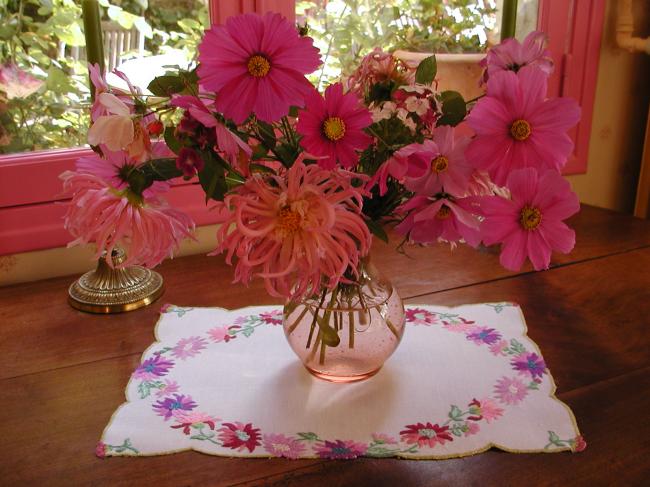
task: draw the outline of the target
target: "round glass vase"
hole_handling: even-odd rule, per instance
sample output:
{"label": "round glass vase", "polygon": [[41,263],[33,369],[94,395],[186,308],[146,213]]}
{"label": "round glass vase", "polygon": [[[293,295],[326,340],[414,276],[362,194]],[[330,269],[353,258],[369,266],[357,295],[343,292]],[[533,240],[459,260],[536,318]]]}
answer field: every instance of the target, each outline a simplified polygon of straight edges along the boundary
{"label": "round glass vase", "polygon": [[296,302],[289,302],[284,306],[283,325],[285,335],[291,347],[310,373],[319,378],[333,382],[353,382],[366,379],[376,374],[398,346],[404,333],[405,317],[403,302],[389,281],[383,277],[367,259],[360,267],[358,282],[354,284],[341,284],[333,290],[322,290],[319,296]]}

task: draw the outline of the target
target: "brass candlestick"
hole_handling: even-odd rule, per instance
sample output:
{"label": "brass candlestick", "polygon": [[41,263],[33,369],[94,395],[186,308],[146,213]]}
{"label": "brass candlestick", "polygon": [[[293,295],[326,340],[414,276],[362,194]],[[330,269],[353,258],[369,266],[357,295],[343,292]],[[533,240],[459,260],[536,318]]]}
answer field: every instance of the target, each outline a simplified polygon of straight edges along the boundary
{"label": "brass candlestick", "polygon": [[161,275],[156,272],[140,266],[131,266],[120,269],[116,267],[126,259],[125,251],[116,248],[112,253],[113,269],[109,266],[104,255],[99,260],[96,269],[83,275],[70,286],[68,302],[71,306],[82,311],[93,313],[114,313],[130,311],[150,304],[163,294],[163,280]]}

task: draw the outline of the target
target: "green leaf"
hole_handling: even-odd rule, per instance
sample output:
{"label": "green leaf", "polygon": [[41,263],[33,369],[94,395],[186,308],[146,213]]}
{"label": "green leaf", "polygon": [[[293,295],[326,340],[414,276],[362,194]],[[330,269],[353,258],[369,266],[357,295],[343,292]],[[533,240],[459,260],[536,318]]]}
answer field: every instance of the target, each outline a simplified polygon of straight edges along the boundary
{"label": "green leaf", "polygon": [[163,75],[153,79],[147,87],[150,92],[157,96],[170,96],[173,94],[181,92],[185,88],[185,84],[183,80],[180,76],[172,75]]}
{"label": "green leaf", "polygon": [[224,168],[211,159],[205,160],[205,167],[198,173],[199,181],[206,195],[206,203],[211,199],[222,201],[228,189],[225,179]]}
{"label": "green leaf", "polygon": [[263,145],[269,150],[274,148],[276,144],[276,140],[275,133],[274,129],[272,125],[261,120],[257,122],[262,140]]}
{"label": "green leaf", "polygon": [[299,434],[298,432],[298,437],[303,440],[311,441],[315,441],[319,438],[317,434],[312,432],[300,432]]}
{"label": "green leaf", "polygon": [[465,101],[460,93],[453,91],[443,91],[440,96],[440,100],[442,103],[442,108],[443,116],[438,120],[437,124],[438,126],[445,125],[455,126],[464,120],[467,113]]}
{"label": "green leaf", "polygon": [[149,161],[143,168],[145,175],[155,181],[166,181],[183,175],[182,171],[177,168],[175,158],[165,158],[163,159],[157,159]]}
{"label": "green leaf", "polygon": [[63,70],[53,65],[51,65],[48,70],[48,76],[46,84],[46,89],[58,94],[65,94],[73,90],[69,77],[68,77]]}
{"label": "green leaf", "polygon": [[164,135],[165,144],[166,143],[170,150],[176,154],[178,154],[182,146],[181,142],[176,138],[175,133],[175,127],[170,126],[165,128]]}
{"label": "green leaf", "polygon": [[463,414],[461,409],[457,406],[456,405],[452,405],[451,409],[448,415],[450,419],[455,420],[453,421],[458,421],[463,418],[462,417]]}
{"label": "green leaf", "polygon": [[371,233],[384,242],[388,244],[388,236],[383,227],[380,223],[375,220],[366,219],[365,222],[367,226]]}
{"label": "green leaf", "polygon": [[437,56],[433,55],[426,58],[420,62],[417,68],[415,78],[416,82],[420,84],[431,84],[434,80],[437,73],[437,62],[436,57]]}

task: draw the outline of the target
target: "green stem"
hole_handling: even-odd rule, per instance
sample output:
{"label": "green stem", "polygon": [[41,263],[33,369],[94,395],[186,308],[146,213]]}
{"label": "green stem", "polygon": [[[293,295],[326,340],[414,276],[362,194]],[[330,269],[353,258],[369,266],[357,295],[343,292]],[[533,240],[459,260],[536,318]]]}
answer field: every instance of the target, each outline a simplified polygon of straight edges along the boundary
{"label": "green stem", "polygon": [[354,314],[353,310],[348,312],[349,326],[349,338],[348,342],[349,348],[354,348],[354,337],[355,333],[354,324]]}
{"label": "green stem", "polygon": [[309,306],[305,305],[304,309],[303,310],[295,321],[288,328],[287,333],[290,334],[292,333],[304,317],[309,310]]}
{"label": "green stem", "polygon": [[501,39],[502,41],[508,38],[514,38],[516,29],[517,7],[517,0],[504,0],[502,8]]}

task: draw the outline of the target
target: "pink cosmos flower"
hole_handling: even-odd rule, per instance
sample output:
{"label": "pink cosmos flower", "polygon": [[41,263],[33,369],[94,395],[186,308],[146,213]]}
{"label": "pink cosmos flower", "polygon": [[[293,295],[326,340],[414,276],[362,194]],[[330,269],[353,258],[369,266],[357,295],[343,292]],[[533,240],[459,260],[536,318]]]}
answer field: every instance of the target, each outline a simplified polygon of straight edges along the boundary
{"label": "pink cosmos flower", "polygon": [[452,199],[446,198],[434,199],[423,196],[415,196],[398,208],[397,212],[408,213],[402,222],[395,227],[396,232],[405,236],[412,242],[420,244],[431,244],[442,240],[453,244],[461,240],[467,242],[470,246],[475,247],[480,243],[479,220],[471,213],[473,200],[469,198]]}
{"label": "pink cosmos flower", "polygon": [[[112,151],[104,146],[99,146],[104,157],[101,157],[96,153],[79,158],[76,162],[76,167],[77,171],[95,175],[107,182],[114,188],[121,191],[127,189],[128,176],[131,171],[141,164],[132,159],[123,151]],[[152,185],[143,191],[144,198],[151,198],[161,194],[169,190],[170,184],[166,181],[154,181]],[[158,158],[170,157],[172,154],[164,143],[156,143],[152,149],[152,158]]]}
{"label": "pink cosmos flower", "polygon": [[229,332],[230,327],[226,326],[222,326],[220,327],[216,327],[209,330],[208,334],[211,340],[212,340],[216,343],[223,342],[227,342],[231,340],[236,338],[236,335],[231,335]]}
{"label": "pink cosmos flower", "polygon": [[425,423],[418,423],[410,425],[407,425],[405,430],[400,431],[401,439],[408,444],[417,444],[419,448],[427,447],[432,448],[439,444],[443,445],[448,441],[453,441],[453,437],[451,435],[448,426],[441,426],[429,422]]}
{"label": "pink cosmos flower", "polygon": [[178,392],[180,388],[177,382],[165,379],[163,386],[156,392],[156,397],[160,397],[173,394],[173,393]]}
{"label": "pink cosmos flower", "polygon": [[219,429],[219,438],[222,442],[223,446],[229,448],[240,451],[247,449],[252,453],[256,447],[260,445],[260,428],[254,428],[251,423],[244,424],[240,422],[235,422],[233,423],[223,423],[223,427]]}
{"label": "pink cosmos flower", "polygon": [[218,149],[223,152],[227,160],[234,164],[242,151],[249,158],[252,153],[252,148],[222,123],[218,121],[210,110],[209,106],[213,102],[192,96],[175,96],[171,102],[172,105],[186,109],[192,117],[206,127],[210,128],[214,128]]}
{"label": "pink cosmos flower", "polygon": [[206,426],[213,430],[215,429],[215,425],[219,422],[219,418],[212,417],[205,413],[180,410],[176,410],[173,415],[177,424],[171,426],[171,428],[178,429],[182,428],[184,434],[189,436],[192,426]]}
{"label": "pink cosmos flower", "polygon": [[[114,248],[119,245],[126,249],[127,257],[120,267],[139,264],[149,267],[154,267],[177,250],[182,239],[193,236],[194,222],[185,214],[171,207],[156,194],[142,197],[134,194],[128,189],[120,190],[108,184],[101,178],[92,174],[67,171],[61,175],[65,193],[72,194],[65,217],[65,227],[75,239],[69,246],[94,242],[97,247],[95,258],[111,254]],[[112,266],[112,259],[107,259],[108,264]]]}
{"label": "pink cosmos flower", "polygon": [[417,156],[426,162],[426,170],[420,175],[407,177],[404,183],[406,188],[418,194],[432,196],[441,191],[461,198],[467,194],[468,183],[474,169],[466,163],[464,153],[471,139],[465,137],[455,140],[453,127],[447,126],[442,126],[432,130],[432,140],[425,140]]}
{"label": "pink cosmos flower", "polygon": [[480,64],[487,69],[484,78],[486,80],[492,75],[498,72],[505,71],[511,71],[518,72],[521,68],[531,65],[535,66],[547,75],[551,74],[553,70],[553,62],[550,51],[546,49],[547,38],[543,32],[537,31],[532,31],[524,40],[522,44],[516,38],[510,38],[506,39],[496,46],[489,49],[486,58],[483,59]]}
{"label": "pink cosmos flower", "polygon": [[575,232],[566,225],[563,220],[578,212],[580,207],[577,196],[570,189],[569,183],[557,171],[549,170],[540,175],[532,168],[513,171],[508,180],[507,185],[511,190],[512,199],[506,199],[498,196],[484,197],[481,202],[481,211],[485,218],[481,226],[484,244],[491,245],[499,242],[503,244],[500,261],[503,266],[511,270],[519,270],[527,256],[536,270],[548,269],[552,253],[553,249],[567,254],[575,245]]}
{"label": "pink cosmos flower", "polygon": [[478,101],[467,118],[469,125],[477,133],[464,154],[479,169],[487,170],[496,185],[503,186],[509,174],[515,169],[529,167],[560,170],[573,150],[573,143],[566,132],[577,123],[580,117],[580,109],[574,100],[567,98],[546,99],[547,76],[537,67],[525,67],[517,73],[509,71],[495,73],[488,82],[487,96]]}
{"label": "pink cosmos flower", "polygon": [[495,394],[499,400],[501,402],[508,405],[517,405],[527,396],[528,392],[527,386],[518,378],[509,378],[505,376],[498,380],[494,388]]}
{"label": "pink cosmos flower", "polygon": [[326,171],[315,165],[306,166],[300,159],[283,175],[263,177],[257,173],[224,198],[224,218],[217,234],[219,245],[215,253],[227,252],[226,261],[230,264],[234,256],[238,257],[235,273],[235,282],[248,283],[254,275],[264,279],[267,291],[273,296],[297,298],[317,290],[323,285],[331,289],[338,284],[347,269],[356,270],[360,257],[366,255],[370,246],[371,237],[361,215],[362,195],[361,190],[352,186],[349,175],[340,171]]}
{"label": "pink cosmos flower", "polygon": [[296,129],[303,137],[300,143],[305,150],[312,155],[319,157],[318,163],[322,168],[333,169],[337,162],[344,168],[352,168],[357,164],[358,160],[357,150],[362,150],[368,147],[373,140],[363,130],[372,124],[372,116],[366,107],[362,106],[356,94],[352,93],[343,94],[343,86],[340,82],[331,85],[326,89],[323,98],[314,89],[306,99],[306,108],[300,112]]}
{"label": "pink cosmos flower", "polygon": [[389,177],[401,182],[407,177],[415,178],[424,176],[428,170],[433,159],[432,154],[437,153],[437,148],[433,142],[429,140],[425,140],[423,144],[416,143],[405,146],[394,153],[392,157],[382,164],[374,175],[367,184],[367,189],[371,189],[375,184],[379,183],[379,195],[382,196],[387,192],[387,181]]}
{"label": "pink cosmos flower", "polygon": [[230,17],[224,26],[214,26],[206,33],[199,47],[199,64],[198,72],[200,83],[205,89],[217,91],[216,109],[239,125],[253,112],[262,121],[273,122],[288,114],[290,106],[303,106],[305,97],[313,88],[304,75],[313,72],[321,63],[318,49],[313,46],[313,40],[308,37],[300,37],[297,30],[287,19],[276,13],[268,13],[264,16],[246,14]]}
{"label": "pink cosmos flower", "polygon": [[8,63],[0,66],[0,91],[4,92],[9,100],[17,98],[26,98],[38,91],[43,86],[44,81],[37,79],[29,73],[23,70],[13,63]]}
{"label": "pink cosmos flower", "polygon": [[372,437],[373,441],[380,444],[397,444],[398,440],[391,436],[383,433],[372,433],[371,437]]}
{"label": "pink cosmos flower", "polygon": [[291,459],[298,459],[305,452],[306,448],[303,443],[296,439],[291,437],[288,437],[282,434],[267,434],[263,436],[263,443],[264,449],[272,455]]}
{"label": "pink cosmos flower", "polygon": [[353,459],[364,455],[367,450],[367,446],[362,443],[358,443],[351,440],[343,440],[327,441],[328,440],[314,446],[314,450],[321,458],[334,459]]}
{"label": "pink cosmos flower", "polygon": [[185,360],[199,354],[202,350],[206,348],[207,343],[205,339],[197,336],[193,336],[188,338],[184,338],[178,341],[176,345],[171,349],[171,354],[178,359]]}

